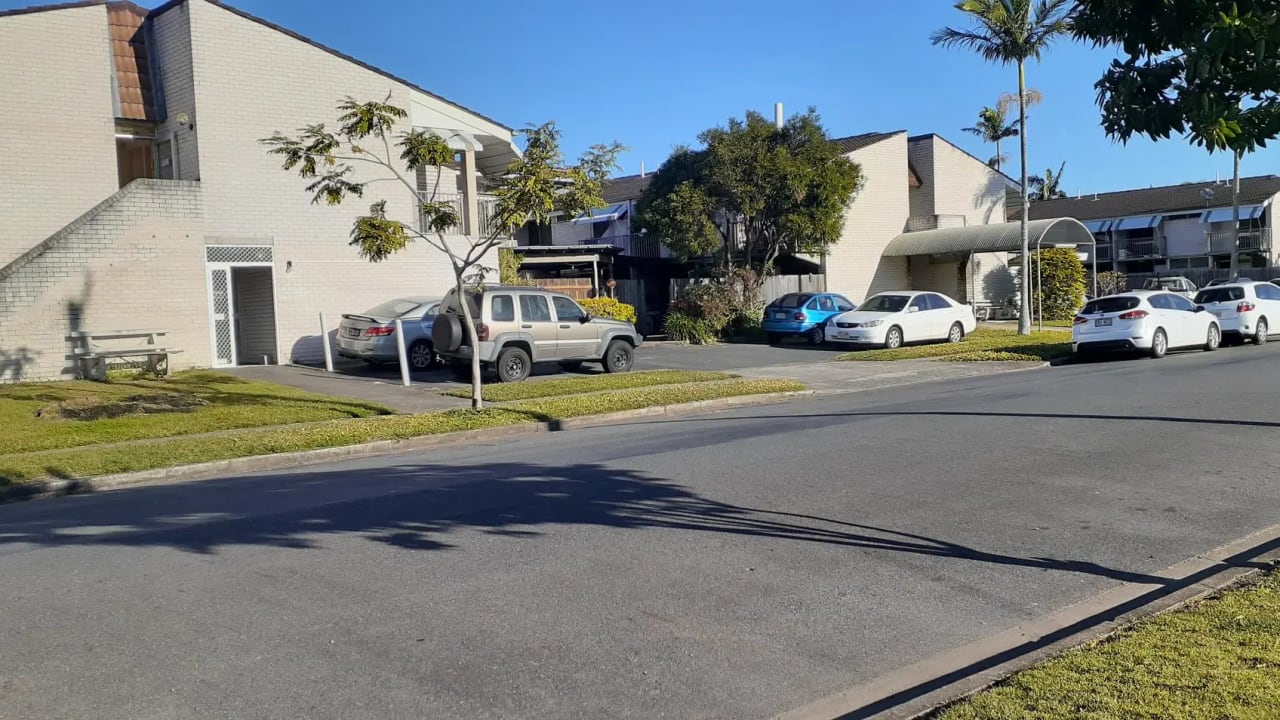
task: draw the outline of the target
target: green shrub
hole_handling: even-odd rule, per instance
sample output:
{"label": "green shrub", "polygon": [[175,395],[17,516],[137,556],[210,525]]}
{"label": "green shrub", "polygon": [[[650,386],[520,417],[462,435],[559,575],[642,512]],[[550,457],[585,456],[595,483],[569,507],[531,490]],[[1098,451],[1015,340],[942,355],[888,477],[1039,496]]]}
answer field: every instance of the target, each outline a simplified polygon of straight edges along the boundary
{"label": "green shrub", "polygon": [[668,313],[664,325],[664,332],[672,340],[697,344],[715,344],[718,340],[723,324],[717,325],[707,320],[694,318],[682,312],[674,310]]}
{"label": "green shrub", "polygon": [[[1082,304],[1086,289],[1085,281],[1086,271],[1074,248],[1047,248],[1031,253],[1030,281],[1033,286],[1031,308],[1033,313],[1042,311],[1045,320],[1067,320],[1072,318]],[[1044,299],[1041,305],[1041,291]]]}
{"label": "green shrub", "polygon": [[579,301],[580,305],[594,316],[630,323],[634,325],[637,321],[637,316],[634,306],[624,303],[609,297],[599,297]]}
{"label": "green shrub", "polygon": [[1112,271],[1098,273],[1096,278],[1097,282],[1097,293],[1099,297],[1116,294],[1123,292],[1127,289],[1127,277],[1124,273]]}
{"label": "green shrub", "polygon": [[520,276],[520,269],[525,258],[510,248],[498,248],[500,283],[504,285],[517,286],[526,286],[533,285],[530,281]]}

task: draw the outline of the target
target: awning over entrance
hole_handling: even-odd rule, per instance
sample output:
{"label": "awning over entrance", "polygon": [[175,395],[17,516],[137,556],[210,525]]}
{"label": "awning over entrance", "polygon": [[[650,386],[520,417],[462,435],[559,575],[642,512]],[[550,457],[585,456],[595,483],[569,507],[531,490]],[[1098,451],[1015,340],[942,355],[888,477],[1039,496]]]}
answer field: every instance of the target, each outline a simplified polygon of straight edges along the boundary
{"label": "awning over entrance", "polygon": [[[1015,252],[1021,250],[1021,235],[1020,222],[939,229],[901,234],[888,244],[882,254],[886,257],[980,253],[989,252]],[[1094,236],[1084,224],[1074,218],[1056,218],[1029,221],[1028,226],[1029,248],[1059,246],[1070,247],[1095,244]]]}

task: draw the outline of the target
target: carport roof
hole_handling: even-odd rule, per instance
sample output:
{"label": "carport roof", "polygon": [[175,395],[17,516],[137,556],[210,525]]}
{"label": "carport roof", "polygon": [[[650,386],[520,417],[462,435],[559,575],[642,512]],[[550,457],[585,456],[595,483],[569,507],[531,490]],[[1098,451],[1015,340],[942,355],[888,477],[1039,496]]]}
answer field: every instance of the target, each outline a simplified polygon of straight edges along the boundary
{"label": "carport roof", "polygon": [[[882,254],[887,257],[982,252],[1012,252],[1021,250],[1021,237],[1020,222],[938,229],[900,234],[888,244]],[[1054,218],[1028,222],[1029,246],[1034,249],[1037,244],[1071,246],[1095,244],[1093,234],[1079,221],[1072,218]]]}

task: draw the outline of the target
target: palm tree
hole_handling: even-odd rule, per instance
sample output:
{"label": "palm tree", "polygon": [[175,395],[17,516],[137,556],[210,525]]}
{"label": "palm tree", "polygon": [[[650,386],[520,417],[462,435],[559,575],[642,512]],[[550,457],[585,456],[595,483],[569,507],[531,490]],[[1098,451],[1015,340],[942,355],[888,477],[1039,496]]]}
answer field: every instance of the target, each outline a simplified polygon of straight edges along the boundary
{"label": "palm tree", "polygon": [[1018,96],[1021,157],[1021,235],[1022,283],[1019,334],[1030,334],[1029,282],[1028,191],[1026,124],[1026,111],[1029,99],[1024,66],[1028,60],[1038,60],[1056,39],[1069,33],[1069,18],[1073,4],[1071,0],[960,0],[953,6],[966,15],[975,25],[969,29],[942,28],[931,36],[931,43],[947,47],[960,47],[974,50],[986,60],[1003,65],[1016,65],[1018,72]]}
{"label": "palm tree", "polygon": [[1067,197],[1066,193],[1061,189],[1061,183],[1062,175],[1065,169],[1065,161],[1060,167],[1056,175],[1051,169],[1046,169],[1045,176],[1032,176],[1027,179],[1031,188],[1030,201],[1036,201],[1058,199]]}
{"label": "palm tree", "polygon": [[985,107],[979,112],[978,122],[972,127],[963,128],[963,130],[995,145],[996,155],[987,163],[999,172],[1005,158],[1001,151],[1001,144],[1003,140],[1019,136],[1017,123],[1006,123],[1007,110],[998,106],[997,108]]}

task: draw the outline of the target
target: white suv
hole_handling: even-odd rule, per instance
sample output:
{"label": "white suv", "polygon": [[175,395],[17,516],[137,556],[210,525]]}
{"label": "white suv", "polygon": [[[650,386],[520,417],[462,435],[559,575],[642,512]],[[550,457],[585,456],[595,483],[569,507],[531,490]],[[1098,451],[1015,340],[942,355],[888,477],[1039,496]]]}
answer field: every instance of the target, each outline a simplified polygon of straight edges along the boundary
{"label": "white suv", "polygon": [[1273,330],[1280,327],[1280,288],[1269,282],[1237,281],[1203,289],[1195,296],[1195,302],[1206,309],[1219,319],[1224,337],[1227,341],[1240,343],[1247,339],[1259,344],[1265,343]]}

